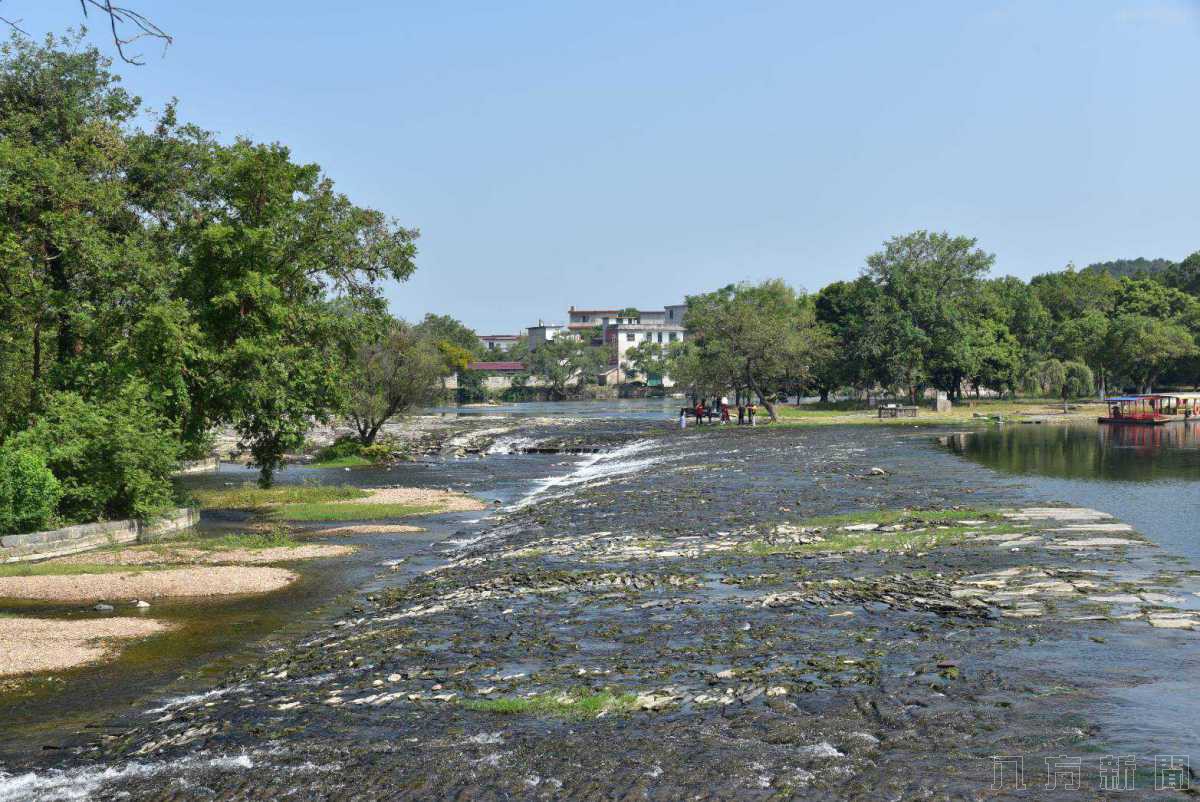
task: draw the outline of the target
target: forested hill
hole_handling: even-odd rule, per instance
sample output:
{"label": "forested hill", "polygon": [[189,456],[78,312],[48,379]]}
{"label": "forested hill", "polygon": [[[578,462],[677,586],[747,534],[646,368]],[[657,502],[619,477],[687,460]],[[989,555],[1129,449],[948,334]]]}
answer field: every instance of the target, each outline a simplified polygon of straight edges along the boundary
{"label": "forested hill", "polygon": [[1091,264],[1085,268],[1083,272],[1100,273],[1106,273],[1118,278],[1127,276],[1134,277],[1141,275],[1156,277],[1168,270],[1175,263],[1166,259],[1147,259],[1143,257],[1132,259],[1121,259]]}

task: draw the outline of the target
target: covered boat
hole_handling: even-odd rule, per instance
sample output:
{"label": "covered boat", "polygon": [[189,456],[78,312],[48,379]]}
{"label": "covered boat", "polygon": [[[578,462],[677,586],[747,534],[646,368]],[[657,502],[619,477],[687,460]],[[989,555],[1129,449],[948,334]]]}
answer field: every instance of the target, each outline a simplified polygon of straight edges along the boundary
{"label": "covered boat", "polygon": [[1108,415],[1099,418],[1099,423],[1112,424],[1151,425],[1165,424],[1172,419],[1164,412],[1166,396],[1156,395],[1131,395],[1114,397],[1106,399],[1109,410]]}
{"label": "covered boat", "polygon": [[1120,396],[1106,399],[1109,409],[1109,414],[1099,418],[1100,423],[1146,425],[1164,424],[1174,421],[1185,421],[1196,415],[1200,415],[1200,393],[1175,392],[1143,395]]}

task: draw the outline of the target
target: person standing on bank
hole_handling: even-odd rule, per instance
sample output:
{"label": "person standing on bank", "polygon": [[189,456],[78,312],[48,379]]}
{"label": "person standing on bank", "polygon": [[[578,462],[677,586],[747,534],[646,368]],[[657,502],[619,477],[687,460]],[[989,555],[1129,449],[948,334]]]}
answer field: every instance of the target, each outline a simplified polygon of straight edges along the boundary
{"label": "person standing on bank", "polygon": [[738,420],[738,425],[745,425],[745,416],[746,410],[744,406],[739,399],[737,407],[739,419]]}
{"label": "person standing on bank", "polygon": [[757,410],[756,404],[751,400],[747,410],[750,425],[755,427],[755,418]]}
{"label": "person standing on bank", "polygon": [[730,423],[730,416],[728,400],[726,397],[722,397],[720,408],[720,421],[722,424],[726,424]]}

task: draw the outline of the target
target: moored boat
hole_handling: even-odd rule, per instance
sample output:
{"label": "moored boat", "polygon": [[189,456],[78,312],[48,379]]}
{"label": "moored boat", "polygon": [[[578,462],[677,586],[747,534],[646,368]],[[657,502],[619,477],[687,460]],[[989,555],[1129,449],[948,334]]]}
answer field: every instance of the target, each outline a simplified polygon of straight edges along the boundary
{"label": "moored boat", "polygon": [[1187,421],[1192,417],[1200,414],[1200,393],[1178,392],[1140,395],[1120,396],[1106,399],[1109,409],[1109,414],[1098,419],[1100,423],[1128,425],[1158,425],[1178,421]]}

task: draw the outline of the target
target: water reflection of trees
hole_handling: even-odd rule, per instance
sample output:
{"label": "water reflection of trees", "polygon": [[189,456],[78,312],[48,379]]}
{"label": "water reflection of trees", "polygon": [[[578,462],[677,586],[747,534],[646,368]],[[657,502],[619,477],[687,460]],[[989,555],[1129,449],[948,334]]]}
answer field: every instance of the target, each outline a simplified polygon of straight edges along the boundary
{"label": "water reflection of trees", "polygon": [[957,453],[989,466],[1009,473],[1041,475],[1064,478],[1105,478],[1145,482],[1158,478],[1177,478],[1200,475],[1200,420],[1186,423],[1176,422],[1159,426],[1008,426],[970,433],[959,433],[946,438],[947,445]]}

